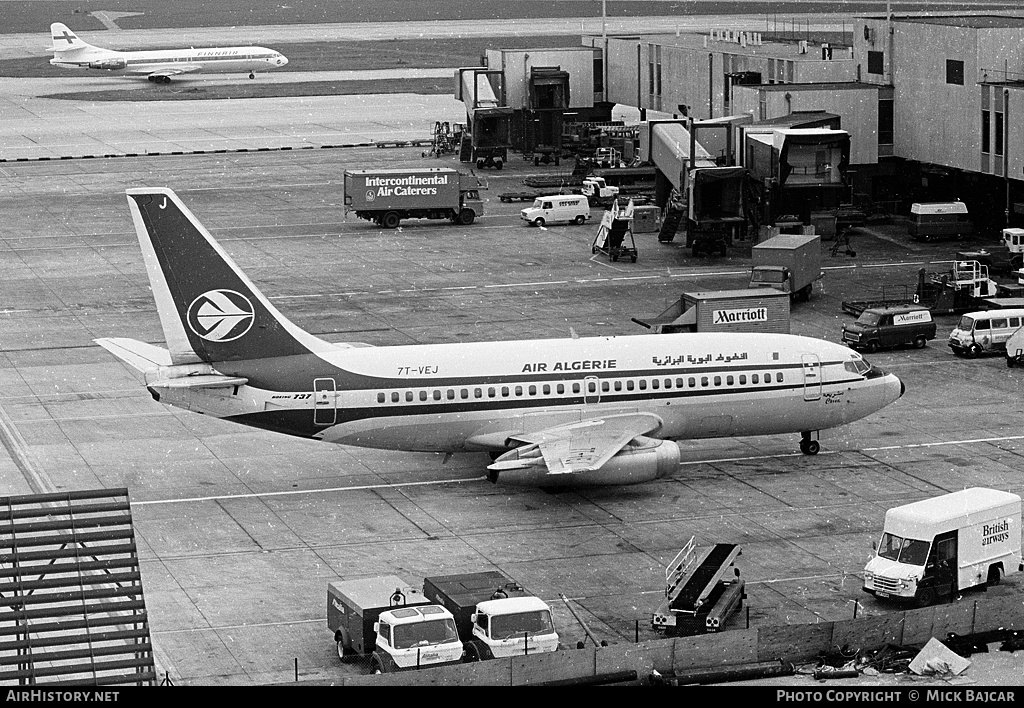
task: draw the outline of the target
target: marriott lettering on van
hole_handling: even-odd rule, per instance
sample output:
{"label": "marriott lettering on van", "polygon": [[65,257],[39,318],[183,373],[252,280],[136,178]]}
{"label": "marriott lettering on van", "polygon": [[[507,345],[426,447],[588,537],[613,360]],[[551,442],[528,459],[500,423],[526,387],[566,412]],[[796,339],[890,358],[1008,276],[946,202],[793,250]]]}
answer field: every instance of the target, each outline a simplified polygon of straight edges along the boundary
{"label": "marriott lettering on van", "polygon": [[992,524],[984,524],[982,531],[982,546],[1003,542],[1009,539],[1010,524],[1008,519],[1001,522]]}
{"label": "marriott lettering on van", "polygon": [[917,311],[895,314],[893,317],[893,324],[897,325],[910,324],[922,322],[931,322],[931,318],[930,311],[926,310],[917,310]]}
{"label": "marriott lettering on van", "polygon": [[764,307],[724,310],[713,310],[713,324],[724,324],[742,322],[768,322],[768,309]]}

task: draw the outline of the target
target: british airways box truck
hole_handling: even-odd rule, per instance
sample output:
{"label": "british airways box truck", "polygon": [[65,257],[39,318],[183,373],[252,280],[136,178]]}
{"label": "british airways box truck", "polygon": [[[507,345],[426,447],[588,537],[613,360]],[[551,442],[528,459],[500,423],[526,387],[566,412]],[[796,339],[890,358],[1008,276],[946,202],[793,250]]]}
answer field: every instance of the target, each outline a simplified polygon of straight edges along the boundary
{"label": "british airways box truck", "polygon": [[379,170],[375,169],[357,170],[346,170],[344,174],[344,201],[346,214],[354,212],[357,217],[371,221],[385,228],[397,228],[403,218],[446,219],[458,224],[469,225],[483,213],[483,203],[479,195],[480,184],[476,178],[451,168],[421,168],[413,169]]}
{"label": "british airways box truck", "polygon": [[939,599],[948,599],[969,588],[997,585],[1003,576],[1022,570],[1021,541],[1021,496],[1012,493],[983,488],[970,488],[956,492],[890,509],[886,512],[883,533],[875,555],[864,568],[864,590],[876,597],[910,601],[926,607]]}

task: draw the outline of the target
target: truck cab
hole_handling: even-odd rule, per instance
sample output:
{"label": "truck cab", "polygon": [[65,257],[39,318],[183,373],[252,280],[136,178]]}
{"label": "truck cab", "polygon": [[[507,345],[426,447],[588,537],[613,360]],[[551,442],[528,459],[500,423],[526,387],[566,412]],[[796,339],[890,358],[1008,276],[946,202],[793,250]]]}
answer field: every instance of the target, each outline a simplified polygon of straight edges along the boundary
{"label": "truck cab", "polygon": [[975,587],[997,585],[1003,576],[1022,570],[1021,549],[1021,497],[1015,494],[984,488],[972,488],[890,509],[886,512],[882,537],[876,548],[876,555],[865,565],[863,591],[880,598],[913,602],[919,606],[927,606],[941,599],[949,599],[961,591]]}
{"label": "truck cab", "polygon": [[459,638],[452,613],[437,605],[398,608],[382,612],[374,625],[375,647],[371,662],[372,673],[386,673],[400,670],[457,663],[461,661],[463,653],[463,645]]}
{"label": "truck cab", "polygon": [[619,195],[620,189],[616,186],[609,186],[604,177],[599,177],[594,176],[583,179],[581,191],[583,195],[587,197],[588,201],[591,206],[605,205]]}
{"label": "truck cab", "polygon": [[479,603],[471,617],[473,639],[466,644],[466,660],[469,661],[556,651],[559,639],[553,627],[549,606],[537,597],[519,597],[489,600]]}
{"label": "truck cab", "polygon": [[539,598],[527,594],[524,588],[499,571],[482,571],[474,573],[429,577],[424,580],[423,593],[428,600],[448,609],[454,616],[459,633],[465,640],[465,661],[477,661],[495,658],[556,651],[559,639],[553,625],[549,606]]}

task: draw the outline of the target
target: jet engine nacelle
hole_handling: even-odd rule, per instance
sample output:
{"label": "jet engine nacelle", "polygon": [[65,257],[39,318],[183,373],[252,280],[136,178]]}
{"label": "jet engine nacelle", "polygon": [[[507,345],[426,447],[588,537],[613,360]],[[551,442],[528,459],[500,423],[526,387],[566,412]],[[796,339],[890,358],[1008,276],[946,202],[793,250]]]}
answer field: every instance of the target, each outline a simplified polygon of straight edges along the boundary
{"label": "jet engine nacelle", "polygon": [[571,487],[633,484],[651,481],[677,471],[680,459],[679,445],[671,441],[640,437],[636,438],[599,469],[567,474],[549,474],[546,466],[535,445],[527,445],[509,452],[499,458],[499,462],[521,461],[523,467],[511,469],[491,470],[487,476],[490,481],[497,484],[517,486],[550,487]]}
{"label": "jet engine nacelle", "polygon": [[93,69],[112,70],[120,70],[126,68],[127,64],[125,59],[118,58],[89,63],[89,68]]}

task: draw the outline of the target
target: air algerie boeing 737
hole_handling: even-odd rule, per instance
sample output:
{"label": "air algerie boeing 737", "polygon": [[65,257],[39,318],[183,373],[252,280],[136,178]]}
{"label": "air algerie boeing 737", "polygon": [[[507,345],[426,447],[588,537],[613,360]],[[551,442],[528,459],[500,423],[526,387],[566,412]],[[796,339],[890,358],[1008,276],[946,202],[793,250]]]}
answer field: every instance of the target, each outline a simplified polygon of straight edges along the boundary
{"label": "air algerie boeing 737", "polygon": [[810,455],[819,452],[818,431],[858,420],[897,400],[905,390],[899,378],[876,368],[846,346],[801,336],[774,334],[676,334],[376,347],[325,342],[288,321],[241,271],[172,190],[143,188],[126,191],[168,348],[123,338],[98,339],[97,343],[144,373],[148,389],[156,401],[263,429],[345,445],[411,451],[491,453],[490,480],[500,483],[557,487],[646,482],[676,471],[680,458],[679,439],[802,433],[801,450]]}
{"label": "air algerie boeing 737", "polygon": [[147,76],[149,80],[158,83],[169,83],[172,76],[201,71],[221,73],[248,72],[250,79],[255,78],[255,72],[281,67],[288,63],[287,58],[275,50],[255,46],[240,47],[173,49],[145,51],[116,51],[96,47],[81,40],[65,24],[53,23],[51,27],[53,57],[49,64],[72,68],[99,69],[122,73]]}

